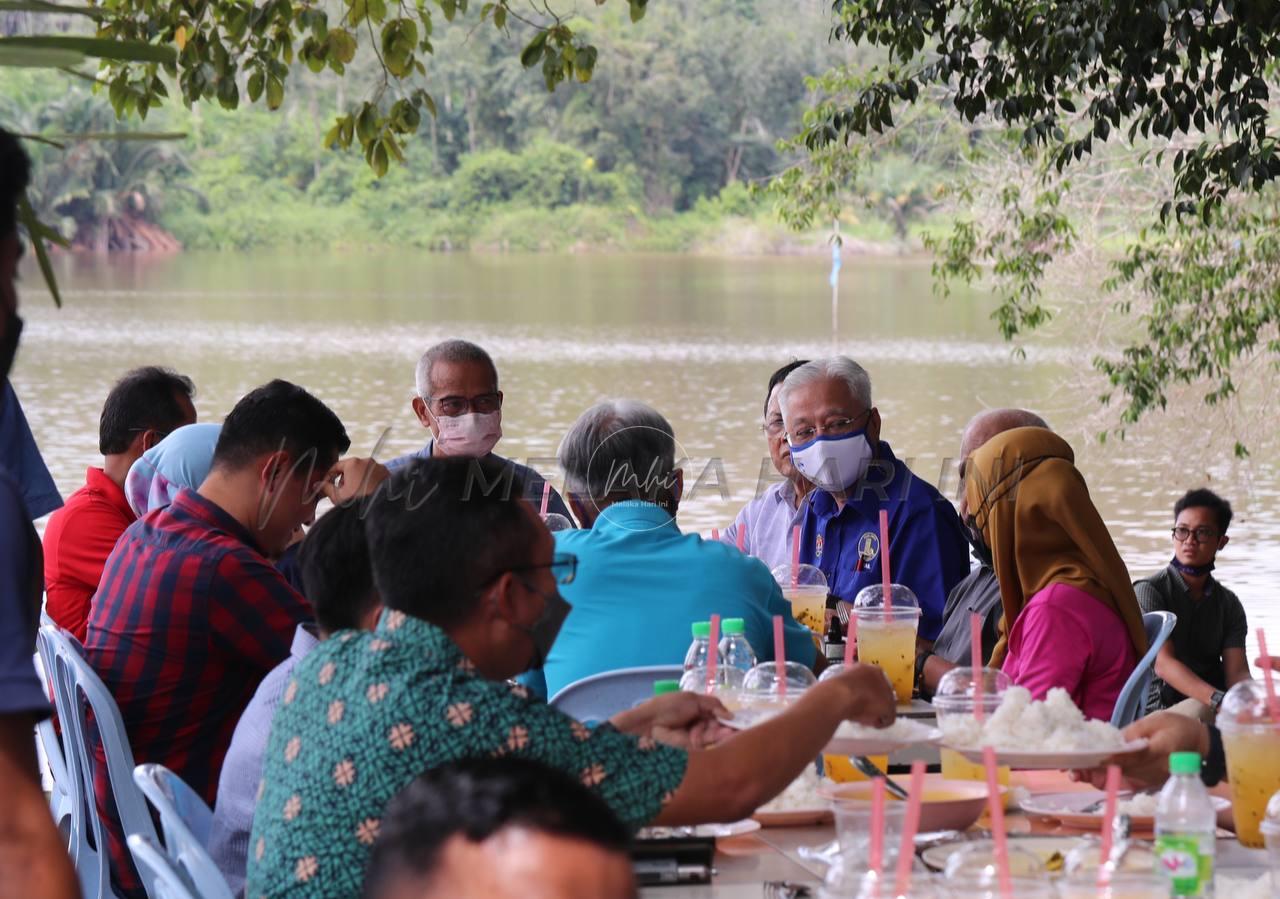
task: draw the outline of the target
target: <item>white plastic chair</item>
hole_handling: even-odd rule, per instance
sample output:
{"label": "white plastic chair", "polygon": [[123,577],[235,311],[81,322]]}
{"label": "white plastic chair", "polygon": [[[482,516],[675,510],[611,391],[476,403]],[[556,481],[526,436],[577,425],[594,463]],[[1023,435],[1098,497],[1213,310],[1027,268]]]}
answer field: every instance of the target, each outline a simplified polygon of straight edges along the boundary
{"label": "white plastic chair", "polygon": [[616,714],[652,697],[654,681],[668,679],[679,679],[684,672],[681,665],[668,665],[627,668],[604,672],[584,678],[561,689],[550,701],[550,705],[583,723],[592,724],[607,720]]}
{"label": "white plastic chair", "polygon": [[192,891],[170,857],[155,843],[154,839],[134,833],[127,838],[128,847],[139,869],[152,884],[148,895],[154,899],[205,899]]}
{"label": "white plastic chair", "polygon": [[1125,683],[1114,707],[1111,723],[1115,727],[1124,728],[1146,714],[1148,693],[1154,672],[1154,665],[1158,652],[1168,639],[1177,621],[1176,614],[1164,611],[1144,613],[1143,622],[1148,641],[1148,649]]}
{"label": "white plastic chair", "polygon": [[223,876],[206,850],[212,819],[212,812],[202,798],[177,775],[161,764],[142,764],[134,768],[134,781],[159,814],[166,853],[176,869],[202,899],[233,899],[233,895]]}
{"label": "white plastic chair", "polygon": [[[106,825],[99,815],[94,789],[93,753],[86,736],[91,732],[87,709],[92,709],[94,727],[104,750],[108,779],[123,833],[127,836],[137,834],[156,840],[156,833],[145,799],[133,780],[134,761],[118,706],[101,680],[84,659],[78,641],[66,633],[46,626],[40,632],[53,646],[55,682],[68,766],[81,785],[85,815],[92,833],[95,859],[87,862],[83,871],[76,860],[82,884],[91,883],[94,889],[85,889],[86,898],[114,899],[110,878],[110,857]],[[154,875],[147,871],[139,870],[147,895],[154,897],[153,887]]]}

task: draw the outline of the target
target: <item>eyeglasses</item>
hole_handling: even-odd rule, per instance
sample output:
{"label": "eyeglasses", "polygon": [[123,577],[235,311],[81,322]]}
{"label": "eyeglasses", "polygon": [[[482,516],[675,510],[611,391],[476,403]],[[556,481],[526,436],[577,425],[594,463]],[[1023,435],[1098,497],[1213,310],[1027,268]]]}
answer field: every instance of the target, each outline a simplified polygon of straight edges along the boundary
{"label": "eyeglasses", "polygon": [[772,419],[761,425],[761,429],[767,434],[772,437],[776,437],[784,433],[785,427],[783,419],[779,417]]}
{"label": "eyeglasses", "polygon": [[551,563],[536,564],[512,567],[507,571],[516,572],[549,568],[558,585],[562,586],[571,584],[575,579],[578,560],[575,555],[566,553],[554,553]]}
{"label": "eyeglasses", "polygon": [[829,420],[822,426],[806,426],[786,435],[788,443],[794,446],[808,443],[819,434],[835,436],[844,436],[854,431],[856,423],[861,419],[869,418],[870,408],[860,415],[853,418],[840,418]]}
{"label": "eyeglasses", "polygon": [[488,414],[496,411],[501,408],[501,394],[495,392],[478,395],[470,398],[459,396],[448,396],[440,398],[423,397],[427,405],[435,404],[437,414],[449,417],[456,417],[471,412],[482,414]]}
{"label": "eyeglasses", "polygon": [[1181,543],[1185,542],[1194,535],[1196,543],[1206,543],[1216,539],[1220,536],[1217,531],[1208,527],[1200,527],[1193,529],[1188,528],[1184,526],[1176,526],[1171,531],[1173,537],[1177,542]]}

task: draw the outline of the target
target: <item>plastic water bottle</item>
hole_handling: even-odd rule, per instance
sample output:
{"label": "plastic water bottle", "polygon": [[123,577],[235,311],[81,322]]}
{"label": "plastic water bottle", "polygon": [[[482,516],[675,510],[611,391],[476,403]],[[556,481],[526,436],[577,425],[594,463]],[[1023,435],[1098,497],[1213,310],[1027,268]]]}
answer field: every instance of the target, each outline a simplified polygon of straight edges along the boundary
{"label": "plastic water bottle", "polygon": [[745,621],[741,618],[724,619],[722,626],[723,636],[718,647],[725,667],[740,670],[745,673],[757,665],[757,658],[750,643],[745,636]]}
{"label": "plastic water bottle", "polygon": [[1155,846],[1157,871],[1168,880],[1170,888],[1169,895],[1175,897],[1208,897],[1213,895],[1213,877],[1216,827],[1216,812],[1200,776],[1201,760],[1198,753],[1179,752],[1171,754],[1169,764],[1171,776],[1159,794],[1155,819]]}
{"label": "plastic water bottle", "polygon": [[[683,668],[687,671],[697,668],[706,668],[711,650],[710,637],[710,621],[694,622],[691,628],[693,639],[685,658]],[[724,661],[717,647],[717,665],[723,665]]]}

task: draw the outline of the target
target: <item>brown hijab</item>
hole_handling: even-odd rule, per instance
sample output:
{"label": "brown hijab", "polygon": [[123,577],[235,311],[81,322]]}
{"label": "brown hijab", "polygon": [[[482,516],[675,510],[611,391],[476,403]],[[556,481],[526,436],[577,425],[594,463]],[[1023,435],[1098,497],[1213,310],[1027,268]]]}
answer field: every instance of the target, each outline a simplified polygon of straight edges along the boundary
{"label": "brown hijab", "polygon": [[990,665],[998,667],[1006,656],[1008,635],[1019,614],[1033,595],[1053,582],[1074,586],[1109,605],[1123,620],[1139,657],[1146,651],[1147,642],[1140,609],[1126,567],[1088,493],[1069,444],[1050,430],[1025,426],[1000,433],[972,453],[966,462],[965,497],[973,525],[990,548],[1004,608],[999,637]]}

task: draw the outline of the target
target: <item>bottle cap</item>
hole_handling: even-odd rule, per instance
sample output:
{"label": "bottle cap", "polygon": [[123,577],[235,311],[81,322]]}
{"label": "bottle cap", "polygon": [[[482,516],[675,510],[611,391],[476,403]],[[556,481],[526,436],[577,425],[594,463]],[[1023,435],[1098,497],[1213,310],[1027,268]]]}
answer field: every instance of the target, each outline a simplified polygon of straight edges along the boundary
{"label": "bottle cap", "polygon": [[710,638],[710,621],[702,621],[700,622],[694,622],[691,627],[692,636],[695,638]]}
{"label": "bottle cap", "polygon": [[742,618],[727,618],[722,623],[722,632],[727,635],[745,634],[745,620]]}
{"label": "bottle cap", "polygon": [[1175,752],[1170,755],[1169,766],[1171,774],[1180,775],[1199,775],[1201,768],[1201,758],[1199,754],[1194,752]]}
{"label": "bottle cap", "polygon": [[659,680],[654,682],[653,687],[653,695],[657,696],[680,691],[680,682],[677,680]]}

